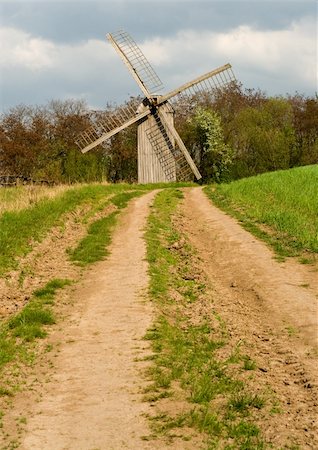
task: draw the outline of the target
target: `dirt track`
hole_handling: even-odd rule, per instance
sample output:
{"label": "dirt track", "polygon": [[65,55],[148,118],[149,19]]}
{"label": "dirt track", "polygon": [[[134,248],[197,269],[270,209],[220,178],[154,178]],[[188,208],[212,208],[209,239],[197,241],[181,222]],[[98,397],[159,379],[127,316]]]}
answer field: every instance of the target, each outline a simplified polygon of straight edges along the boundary
{"label": "dirt track", "polygon": [[[162,442],[146,442],[140,438],[149,433],[147,421],[142,415],[152,408],[142,401],[141,388],[147,384],[141,373],[146,364],[136,360],[148,354],[149,350],[141,339],[153,319],[153,309],[144,299],[148,281],[143,233],[150,204],[155,194],[151,193],[132,202],[122,217],[114,236],[109,258],[95,265],[73,293],[76,309],[63,323],[63,339],[50,382],[43,387],[42,400],[32,406],[21,449],[43,450],[80,449],[84,450],[103,449],[192,448],[190,443],[165,446]],[[302,436],[303,448],[317,448],[314,426],[317,410],[316,386],[318,277],[312,266],[301,266],[294,262],[279,263],[274,260],[272,252],[263,244],[246,232],[233,220],[212,206],[199,187],[185,192],[185,202],[179,211],[178,226],[197,251],[201,262],[201,269],[207,275],[213,289],[213,304],[226,322],[234,342],[243,341],[262,372],[261,383],[272,387],[287,412],[274,419],[277,423],[273,426],[273,418],[264,418],[267,437],[273,440],[276,434],[284,435],[293,431]],[[61,337],[61,332],[56,331],[58,341]]]}
{"label": "dirt track", "polygon": [[266,246],[240,227],[237,222],[213,206],[200,189],[192,189],[186,193],[185,201],[179,218],[180,228],[188,237],[193,246],[198,252],[201,263],[201,267],[213,286],[213,305],[225,321],[232,337],[233,344],[240,342],[248,349],[248,353],[257,363],[261,377],[257,377],[257,387],[269,388],[274,393],[282,406],[283,412],[275,418],[264,418],[265,435],[272,442],[279,442],[289,435],[296,433],[300,440],[302,449],[318,449],[317,419],[318,415],[317,379],[318,371],[317,351],[318,347],[318,276],[317,267],[302,265],[294,261],[279,263],[274,259],[274,254]]}
{"label": "dirt track", "polygon": [[111,248],[111,255],[107,260],[97,264],[75,291],[77,307],[69,322],[63,327],[65,342],[62,346],[56,366],[56,372],[36,410],[34,417],[29,421],[28,432],[22,445],[23,449],[76,449],[81,450],[94,449],[151,448],[139,438],[147,432],[146,420],[141,414],[147,411],[147,405],[141,402],[141,395],[139,385],[139,372],[142,363],[136,363],[135,359],[146,354],[142,351],[145,344],[141,340],[151,322],[151,307],[143,300],[147,284],[147,269],[145,259],[145,245],[142,239],[142,230],[145,226],[149,203],[154,196],[154,192],[137,200],[128,210],[115,234]]}

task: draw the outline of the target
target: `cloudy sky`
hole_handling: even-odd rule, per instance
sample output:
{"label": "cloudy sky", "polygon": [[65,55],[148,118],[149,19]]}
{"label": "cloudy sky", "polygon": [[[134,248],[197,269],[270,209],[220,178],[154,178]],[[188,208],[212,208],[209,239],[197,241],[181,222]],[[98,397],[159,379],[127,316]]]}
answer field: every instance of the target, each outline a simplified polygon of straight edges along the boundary
{"label": "cloudy sky", "polygon": [[190,1],[147,0],[142,1],[124,0],[98,2],[89,0],[53,1],[0,0],[0,110],[4,111],[19,104],[44,104],[51,99],[85,99],[91,108],[102,108],[107,102],[120,103],[129,97],[141,93],[113,48],[106,40],[105,33],[123,29],[133,36],[163,82],[166,92],[200,75],[228,62],[232,64],[236,76],[247,88],[259,88],[271,95],[283,95],[298,92],[313,96],[317,90],[317,2],[313,0],[256,0]]}

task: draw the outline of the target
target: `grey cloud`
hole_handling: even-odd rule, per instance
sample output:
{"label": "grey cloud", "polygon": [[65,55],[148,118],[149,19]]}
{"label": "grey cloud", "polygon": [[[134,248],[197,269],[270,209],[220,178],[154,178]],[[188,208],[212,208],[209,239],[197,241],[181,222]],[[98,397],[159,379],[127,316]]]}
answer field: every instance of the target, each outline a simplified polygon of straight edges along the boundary
{"label": "grey cloud", "polygon": [[287,26],[291,21],[306,15],[315,15],[316,6],[314,1],[279,1],[275,2],[265,1],[200,1],[196,2],[178,1],[167,2],[157,1],[137,2],[127,1],[99,2],[88,1],[78,2],[14,2],[2,3],[2,24],[18,28],[36,35],[58,42],[74,42],[91,38],[101,38],[107,32],[123,28],[130,32],[138,39],[142,39],[150,35],[171,35],[182,29],[206,29],[215,31],[226,30],[245,23],[251,24],[258,28],[276,29]]}

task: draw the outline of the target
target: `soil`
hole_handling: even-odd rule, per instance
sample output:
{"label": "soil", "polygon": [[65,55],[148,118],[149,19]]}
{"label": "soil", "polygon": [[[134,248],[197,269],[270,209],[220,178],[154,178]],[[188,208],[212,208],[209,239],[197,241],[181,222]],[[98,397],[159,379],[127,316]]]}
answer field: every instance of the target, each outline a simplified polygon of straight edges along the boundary
{"label": "soil", "polygon": [[[143,401],[143,392],[148,382],[144,375],[148,363],[144,358],[152,353],[142,338],[153,320],[154,308],[146,297],[148,278],[143,233],[155,192],[151,192],[131,202],[126,211],[122,214],[111,245],[109,257],[88,269],[79,283],[67,291],[61,312],[65,318],[55,327],[48,340],[57,351],[44,357],[35,374],[26,373],[26,390],[10,400],[10,409],[0,406],[6,413],[3,420],[5,432],[24,415],[27,419],[25,426],[20,426],[18,435],[20,450],[105,449],[196,449],[194,442],[179,441],[169,444],[159,440],[148,441],[144,439],[150,432],[146,416],[152,414],[153,406]],[[242,228],[237,222],[214,207],[199,188],[184,189],[185,198],[178,213],[176,224],[195,250],[198,267],[210,284],[211,304],[226,323],[233,345],[241,343],[257,365],[257,389],[269,388],[278,400],[282,410],[278,415],[264,415],[262,426],[266,438],[280,448],[293,434],[301,449],[318,449],[317,431],[315,425],[318,410],[317,389],[317,362],[318,350],[317,329],[318,275],[317,266],[301,265],[295,260],[277,262],[272,251]],[[56,247],[51,245],[51,270],[58,270],[60,258],[54,256]],[[63,248],[71,246],[67,238],[61,237]],[[65,271],[74,269],[65,265]],[[6,295],[9,302],[10,296],[9,289]],[[5,298],[2,306],[6,312]]]}

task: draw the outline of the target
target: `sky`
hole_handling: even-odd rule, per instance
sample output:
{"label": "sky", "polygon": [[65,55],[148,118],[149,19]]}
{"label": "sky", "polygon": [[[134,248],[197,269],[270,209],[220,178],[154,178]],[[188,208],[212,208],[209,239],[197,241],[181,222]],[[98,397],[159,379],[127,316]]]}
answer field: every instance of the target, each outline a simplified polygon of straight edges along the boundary
{"label": "sky", "polygon": [[93,109],[102,109],[108,103],[121,104],[131,96],[140,95],[139,88],[113,48],[106,39],[106,33],[124,29],[134,38],[162,81],[165,88],[159,93],[165,93],[217,67],[230,63],[237,79],[247,88],[261,89],[271,96],[300,93],[313,97],[317,92],[317,20],[318,2],[311,0],[257,0],[189,1],[147,0],[137,2],[132,0],[102,1],[79,0],[64,1],[60,0],[52,1],[0,0],[0,112],[5,112],[19,104],[42,105],[51,100],[82,99]]}

